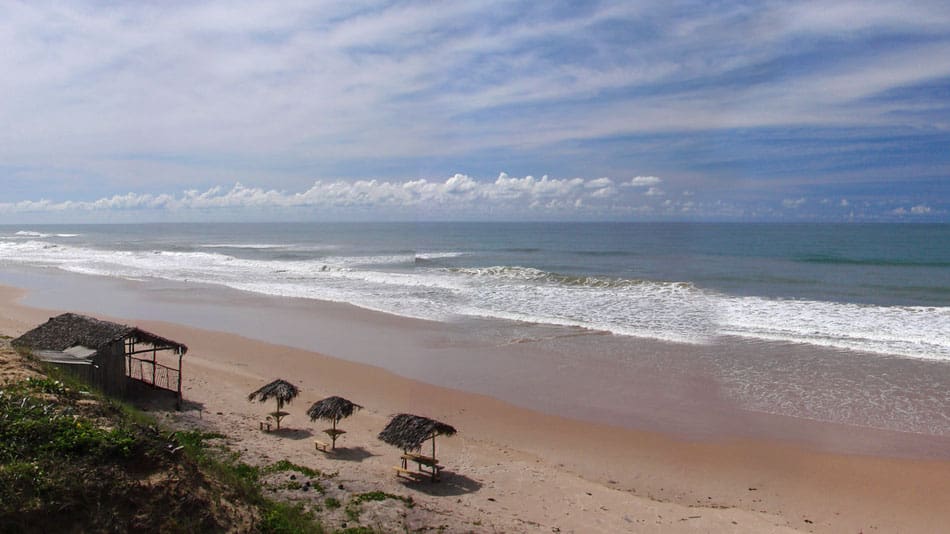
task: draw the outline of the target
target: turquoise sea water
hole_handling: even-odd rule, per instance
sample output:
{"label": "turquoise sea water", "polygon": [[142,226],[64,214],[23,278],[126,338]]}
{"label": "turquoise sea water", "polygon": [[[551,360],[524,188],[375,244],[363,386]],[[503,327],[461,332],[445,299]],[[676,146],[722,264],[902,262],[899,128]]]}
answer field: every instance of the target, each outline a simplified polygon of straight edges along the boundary
{"label": "turquoise sea water", "polygon": [[91,276],[213,284],[263,294],[344,302],[392,314],[443,321],[473,317],[587,328],[622,335],[704,345],[721,336],[809,344],[851,350],[950,361],[950,225],[870,224],[625,224],[476,223],[256,224],[0,225],[0,266],[62,270]]}

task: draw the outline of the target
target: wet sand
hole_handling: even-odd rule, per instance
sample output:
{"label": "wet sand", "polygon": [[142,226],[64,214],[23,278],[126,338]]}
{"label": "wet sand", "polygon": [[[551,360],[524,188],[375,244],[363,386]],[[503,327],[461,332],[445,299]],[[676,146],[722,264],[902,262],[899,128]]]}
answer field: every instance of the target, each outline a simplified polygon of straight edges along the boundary
{"label": "wet sand", "polygon": [[[133,323],[189,345],[185,371],[185,397],[202,410],[168,417],[192,417],[232,434],[249,458],[287,458],[330,471],[359,486],[417,492],[423,510],[448,519],[458,530],[615,532],[622,531],[779,531],[785,528],[821,532],[935,532],[950,523],[950,439],[941,435],[942,374],[933,377],[936,399],[922,401],[937,435],[889,431],[743,410],[744,397],[728,390],[722,366],[703,352],[660,343],[627,344],[632,357],[618,361],[595,351],[581,362],[568,350],[574,341],[597,345],[600,336],[582,333],[573,339],[540,330],[493,332],[489,326],[444,325],[391,317],[341,305],[262,298],[207,289],[199,297],[172,287],[143,290],[91,282],[76,290],[33,291],[28,302],[76,302],[69,310],[104,315],[97,307],[108,301],[113,319]],[[255,428],[265,408],[246,402],[246,393],[278,375],[293,380],[303,391],[287,424],[320,433],[302,414],[312,401],[337,393],[368,407],[347,422],[344,443],[359,461],[331,460],[313,452],[310,440],[277,440]],[[461,433],[439,442],[439,455],[447,466],[447,481],[436,490],[402,487],[391,474],[399,453],[374,438],[390,414],[407,411],[452,423]],[[0,290],[0,333],[16,335],[55,313],[16,304],[24,291]],[[808,354],[806,347],[788,347],[791,360]],[[881,360],[888,371],[900,371],[902,363]],[[174,312],[174,323],[148,318]],[[910,365],[911,374],[941,367]],[[252,339],[262,332],[280,345]],[[625,387],[616,386],[618,376],[625,378]]]}

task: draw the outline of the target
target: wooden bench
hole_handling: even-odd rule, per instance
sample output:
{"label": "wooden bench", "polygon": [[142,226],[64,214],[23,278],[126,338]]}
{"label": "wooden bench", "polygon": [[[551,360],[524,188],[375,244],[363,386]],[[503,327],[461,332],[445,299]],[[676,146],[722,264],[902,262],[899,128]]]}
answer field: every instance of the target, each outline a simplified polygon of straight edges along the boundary
{"label": "wooden bench", "polygon": [[410,460],[419,463],[429,464],[433,464],[437,463],[435,458],[419,454],[411,453],[406,452],[400,457],[404,460]]}
{"label": "wooden bench", "polygon": [[259,422],[260,430],[267,432],[271,432],[272,423],[269,421],[261,421]]}
{"label": "wooden bench", "polygon": [[[401,457],[401,467],[396,467],[397,473],[411,473],[415,476],[425,476],[434,481],[437,481],[444,466],[438,464],[437,459],[422,455],[410,453],[404,453]],[[408,466],[408,460],[417,464],[417,470],[411,470]]]}
{"label": "wooden bench", "polygon": [[437,467],[442,468],[438,464],[437,459],[432,457],[411,453],[404,453],[401,457],[404,467],[407,461],[412,461],[418,464],[423,465],[430,467]]}
{"label": "wooden bench", "polygon": [[314,440],[315,449],[323,452],[327,453],[331,452],[330,445],[326,443],[319,440]]}
{"label": "wooden bench", "polygon": [[394,466],[393,468],[396,472],[397,477],[400,477],[404,475],[408,478],[412,480],[417,480],[428,479],[432,478],[430,474],[426,472],[408,469],[403,468],[399,466]]}

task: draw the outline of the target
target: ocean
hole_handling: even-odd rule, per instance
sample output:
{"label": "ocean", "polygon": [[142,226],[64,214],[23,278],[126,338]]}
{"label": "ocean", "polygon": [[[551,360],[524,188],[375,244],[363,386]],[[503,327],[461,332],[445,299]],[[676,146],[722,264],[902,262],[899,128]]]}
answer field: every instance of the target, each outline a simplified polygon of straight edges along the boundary
{"label": "ocean", "polygon": [[340,302],[400,316],[447,322],[478,318],[520,323],[574,327],[630,337],[696,345],[709,344],[724,336],[950,362],[950,225],[880,224],[513,223],[388,223],[184,224],[0,225],[0,266],[61,271],[96,277],[218,285],[264,295]]}

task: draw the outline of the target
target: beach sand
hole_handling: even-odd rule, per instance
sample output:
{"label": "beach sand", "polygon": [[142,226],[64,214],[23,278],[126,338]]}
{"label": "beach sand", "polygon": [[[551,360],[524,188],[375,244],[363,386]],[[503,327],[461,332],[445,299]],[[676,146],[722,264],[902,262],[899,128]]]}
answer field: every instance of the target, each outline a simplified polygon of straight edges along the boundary
{"label": "beach sand", "polygon": [[[337,475],[339,483],[354,492],[379,490],[412,497],[418,505],[402,519],[410,528],[446,525],[449,532],[940,532],[950,524],[950,439],[749,413],[742,425],[773,429],[774,440],[728,431],[691,435],[555,416],[489,397],[405,378],[379,366],[345,360],[307,350],[267,343],[237,335],[165,322],[96,316],[133,324],[190,346],[184,365],[185,412],[157,412],[161,419],[223,432],[247,462],[264,464],[284,459]],[[402,412],[424,415],[450,423],[460,431],[455,437],[438,439],[438,457],[446,468],[442,483],[406,483],[393,476],[400,452],[375,438],[391,415]],[[339,441],[340,452],[332,457],[313,450],[313,439],[324,439],[322,422],[311,423],[304,413],[311,403],[329,395],[341,395],[366,407],[339,425],[348,431]],[[290,405],[282,434],[260,432],[257,424],[272,407],[248,402],[246,395],[276,377],[286,378],[301,388],[301,395]],[[21,306],[22,289],[0,288],[0,333],[16,336],[59,312]],[[404,321],[377,315],[381,328],[403,328]],[[703,403],[702,377],[696,379],[696,395],[686,407]],[[345,318],[340,321],[338,338],[346,339]]]}

